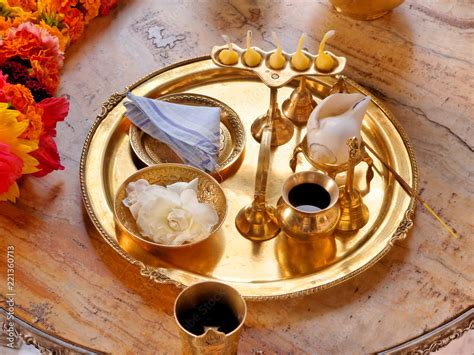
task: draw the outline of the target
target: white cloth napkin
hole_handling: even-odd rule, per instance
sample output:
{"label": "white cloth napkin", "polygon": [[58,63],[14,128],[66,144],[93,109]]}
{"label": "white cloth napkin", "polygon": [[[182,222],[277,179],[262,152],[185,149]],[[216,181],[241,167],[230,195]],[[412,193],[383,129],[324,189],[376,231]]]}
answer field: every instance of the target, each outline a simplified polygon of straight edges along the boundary
{"label": "white cloth napkin", "polygon": [[178,154],[184,162],[207,172],[212,172],[216,167],[220,144],[220,107],[193,106],[171,103],[139,96],[128,93],[126,97],[130,100],[123,103],[127,109],[127,116],[132,122],[146,133],[158,140],[166,144]]}

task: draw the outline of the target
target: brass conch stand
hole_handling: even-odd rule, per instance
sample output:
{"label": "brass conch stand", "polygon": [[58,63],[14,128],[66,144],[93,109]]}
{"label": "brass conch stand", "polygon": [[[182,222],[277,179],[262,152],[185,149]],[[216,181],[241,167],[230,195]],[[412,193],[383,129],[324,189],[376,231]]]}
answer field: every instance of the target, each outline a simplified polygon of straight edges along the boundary
{"label": "brass conch stand", "polygon": [[[336,165],[337,164],[331,164],[321,163],[313,160],[308,149],[307,138],[305,136],[299,145],[295,147],[292,158],[290,161],[290,167],[295,173],[297,164],[297,158],[300,153],[302,153],[310,164],[317,169],[325,172],[334,179],[338,173],[348,171],[348,163]],[[374,176],[373,167],[373,159],[370,157],[365,148],[365,145],[362,141],[360,145],[360,153],[354,163],[356,165],[363,161],[367,164],[366,179],[367,193],[370,188],[370,183]],[[337,79],[336,83],[332,86],[329,92],[329,95],[340,93],[348,93],[348,90],[345,76],[341,74],[338,74],[334,76]]]}
{"label": "brass conch stand", "polygon": [[346,141],[349,149],[349,156],[346,180],[345,185],[341,189],[339,201],[341,211],[341,215],[336,229],[342,231],[355,231],[360,229],[368,222],[369,216],[369,212],[367,207],[363,202],[360,192],[354,188],[354,170],[357,161],[360,161],[361,150],[357,138],[353,137]]}
{"label": "brass conch stand", "polygon": [[266,194],[267,180],[270,169],[270,159],[272,136],[273,119],[277,110],[277,101],[276,103],[277,92],[277,88],[271,88],[270,107],[269,114],[266,118],[262,129],[257,171],[256,174],[254,200],[249,206],[242,208],[236,216],[235,223],[238,230],[244,237],[253,241],[263,241],[271,239],[277,236],[280,230],[276,217],[275,207],[270,205],[266,201]]}
{"label": "brass conch stand", "polygon": [[[307,161],[315,168],[326,173],[334,179],[337,175],[348,170],[348,163],[340,164],[339,165],[322,163],[316,161],[311,158],[311,155],[308,149],[307,138],[305,136],[299,145],[295,147],[292,158],[289,163],[292,170],[294,173],[296,170],[298,160],[297,159],[299,154],[303,153]],[[356,165],[363,161],[367,164],[366,176],[366,180],[367,192],[370,188],[370,183],[374,176],[373,167],[373,159],[370,157],[365,148],[365,144],[362,142],[360,145],[360,154],[358,154],[356,159],[353,163]]]}

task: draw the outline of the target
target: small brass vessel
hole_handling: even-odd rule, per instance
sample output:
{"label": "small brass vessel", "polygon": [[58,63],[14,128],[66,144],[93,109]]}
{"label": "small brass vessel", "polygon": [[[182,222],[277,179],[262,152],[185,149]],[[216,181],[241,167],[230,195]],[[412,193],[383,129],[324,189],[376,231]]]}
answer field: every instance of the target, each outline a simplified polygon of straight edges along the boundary
{"label": "small brass vessel", "polygon": [[[240,337],[247,313],[247,307],[245,301],[239,292],[232,287],[220,282],[209,281],[194,284],[188,287],[179,294],[175,302],[174,309],[174,315],[176,323],[178,324],[182,347],[182,353],[187,354],[204,355],[209,354],[218,355],[237,354]],[[238,325],[234,330],[229,333],[224,333],[215,327],[206,327],[204,334],[200,335],[194,334],[186,329],[187,324],[183,324],[182,314],[191,310],[196,311],[192,320],[199,323],[200,317],[204,317],[217,303],[225,304],[231,309],[238,321]]]}
{"label": "small brass vessel", "polygon": [[369,212],[367,207],[363,202],[360,192],[354,188],[354,170],[356,161],[360,160],[361,151],[357,138],[353,137],[346,141],[349,149],[349,156],[348,167],[345,186],[341,188],[340,207],[341,205],[341,217],[337,226],[337,230],[344,231],[353,231],[358,230],[364,226],[368,222],[369,216]]}
{"label": "small brass vessel", "polygon": [[385,15],[393,9],[398,6],[404,2],[404,0],[356,0],[358,1],[350,0],[330,0],[335,9],[340,13],[347,16],[357,20],[373,20],[381,17]]}
{"label": "small brass vessel", "polygon": [[300,82],[298,86],[292,93],[288,99],[283,102],[282,109],[283,113],[285,117],[292,121],[294,125],[298,126],[302,126],[306,124],[308,120],[311,113],[316,106],[316,101],[314,100],[310,91],[306,85],[306,77],[302,75]]}
{"label": "small brass vessel", "polygon": [[[288,236],[303,241],[310,241],[316,238],[327,236],[332,234],[336,227],[340,216],[340,210],[338,202],[339,196],[339,190],[335,181],[328,176],[322,173],[314,171],[305,171],[291,175],[284,183],[282,189],[282,195],[277,204],[277,216],[280,227]],[[316,212],[308,212],[291,204],[289,197],[289,193],[295,186],[308,183],[318,185],[328,192],[330,198],[328,206]]]}

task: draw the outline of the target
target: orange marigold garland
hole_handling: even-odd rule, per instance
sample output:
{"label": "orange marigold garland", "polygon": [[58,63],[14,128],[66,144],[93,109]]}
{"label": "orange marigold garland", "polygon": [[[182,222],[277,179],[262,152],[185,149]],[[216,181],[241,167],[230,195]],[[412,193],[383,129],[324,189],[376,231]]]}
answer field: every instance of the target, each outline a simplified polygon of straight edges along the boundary
{"label": "orange marigold garland", "polygon": [[66,97],[53,97],[59,83],[59,77],[63,64],[64,52],[68,45],[78,39],[89,22],[99,14],[106,16],[119,0],[0,0],[0,201],[8,200],[14,202],[19,195],[18,181],[25,173],[40,177],[53,171],[63,169],[54,139],[56,135],[56,123],[65,120],[69,110],[69,103]]}

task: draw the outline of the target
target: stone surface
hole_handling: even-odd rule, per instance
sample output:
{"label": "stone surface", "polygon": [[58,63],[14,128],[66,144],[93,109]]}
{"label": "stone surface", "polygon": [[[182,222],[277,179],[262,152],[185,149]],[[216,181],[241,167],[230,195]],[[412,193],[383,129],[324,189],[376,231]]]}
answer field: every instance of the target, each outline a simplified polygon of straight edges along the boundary
{"label": "stone surface", "polygon": [[[315,50],[326,29],[338,31],[328,48],[348,59],[347,75],[369,89],[382,100],[403,124],[414,146],[419,164],[421,193],[436,212],[456,229],[460,239],[449,236],[423,207],[418,208],[412,233],[375,266],[348,282],[317,294],[283,301],[249,303],[249,313],[240,348],[244,354],[258,349],[271,353],[367,353],[393,346],[438,325],[474,303],[473,228],[472,208],[474,192],[473,87],[473,32],[472,5],[461,1],[408,1],[387,16],[372,22],[358,22],[337,14],[326,1],[250,1],[181,1],[167,2],[127,0],[108,17],[95,20],[80,41],[72,46],[67,53],[59,94],[71,95],[71,112],[66,122],[59,125],[58,144],[65,170],[41,179],[27,178],[21,183],[22,195],[17,204],[0,203],[0,249],[5,256],[8,244],[15,247],[16,313],[38,327],[78,343],[108,352],[137,354],[178,352],[179,340],[172,312],[177,289],[170,286],[157,286],[140,277],[137,269],[118,256],[102,239],[91,224],[82,206],[78,176],[80,153],[87,132],[107,97],[154,70],[183,59],[208,54],[212,45],[222,42],[221,32],[242,43],[247,29],[252,29],[255,43],[265,48],[272,48],[271,31],[277,32],[284,47],[291,51],[302,31],[307,34],[306,47]],[[0,275],[6,275],[6,256],[0,258]],[[5,281],[0,293],[6,296]]]}

